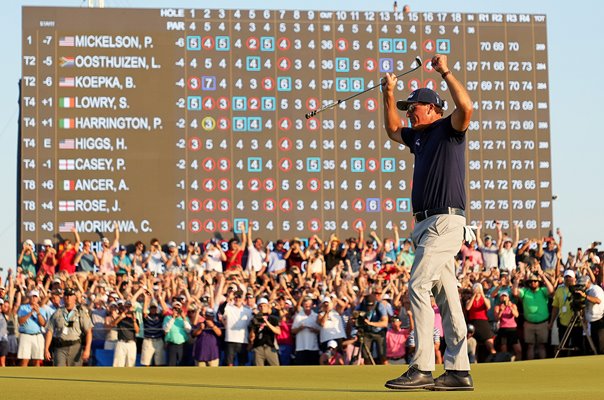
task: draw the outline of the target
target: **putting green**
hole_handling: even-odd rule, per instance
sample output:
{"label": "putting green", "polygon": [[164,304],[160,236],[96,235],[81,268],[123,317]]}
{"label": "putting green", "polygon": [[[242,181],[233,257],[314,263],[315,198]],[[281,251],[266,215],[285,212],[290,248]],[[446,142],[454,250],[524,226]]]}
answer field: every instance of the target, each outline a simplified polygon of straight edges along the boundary
{"label": "putting green", "polygon": [[243,398],[249,400],[285,399],[289,400],[340,399],[380,399],[411,398],[415,399],[440,398],[444,396],[448,399],[542,399],[597,398],[602,394],[601,383],[588,372],[599,370],[604,362],[604,356],[591,356],[538,361],[480,364],[473,366],[472,374],[476,388],[474,392],[433,392],[423,391],[405,392],[389,390],[383,387],[384,382],[406,370],[406,366],[280,367],[190,368],[45,368],[0,368],[0,400],[43,398],[47,400],[79,397],[87,399],[179,399],[210,399],[214,400]]}

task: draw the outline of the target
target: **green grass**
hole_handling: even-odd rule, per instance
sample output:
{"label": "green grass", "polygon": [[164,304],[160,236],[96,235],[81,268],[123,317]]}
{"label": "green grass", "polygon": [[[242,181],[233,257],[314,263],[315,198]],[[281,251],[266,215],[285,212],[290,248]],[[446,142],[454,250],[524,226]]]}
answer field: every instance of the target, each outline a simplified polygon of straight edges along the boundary
{"label": "green grass", "polygon": [[528,399],[532,400],[541,399],[599,398],[602,393],[600,380],[594,378],[593,372],[599,371],[604,362],[604,356],[593,356],[551,360],[474,365],[472,374],[476,388],[474,392],[431,392],[423,391],[405,392],[388,390],[382,386],[386,380],[397,376],[405,370],[406,366],[281,367],[189,368],[28,368],[0,368],[0,400],[20,399],[69,399],[73,398],[113,400],[118,399],[209,399],[213,400],[230,399],[261,400],[276,399],[296,400],[335,399],[435,399]]}

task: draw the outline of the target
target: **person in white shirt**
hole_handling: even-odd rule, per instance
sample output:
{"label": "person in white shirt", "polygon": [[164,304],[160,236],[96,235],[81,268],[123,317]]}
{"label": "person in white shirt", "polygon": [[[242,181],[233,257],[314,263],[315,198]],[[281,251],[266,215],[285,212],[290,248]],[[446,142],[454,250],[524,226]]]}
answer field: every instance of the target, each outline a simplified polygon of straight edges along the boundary
{"label": "person in white shirt", "polygon": [[313,300],[309,298],[305,298],[302,303],[302,309],[295,315],[291,330],[291,332],[295,337],[296,365],[319,365],[319,354],[318,335],[321,328],[317,322],[317,313],[312,310]]}
{"label": "person in white shirt", "polygon": [[221,247],[217,242],[216,239],[211,239],[207,244],[204,254],[202,258],[206,265],[206,271],[215,271],[219,273],[223,273],[223,262],[227,260],[226,255]]}
{"label": "person in white shirt", "polygon": [[145,254],[144,268],[145,268],[155,276],[163,274],[164,270],[164,266],[167,261],[167,256],[162,250],[159,240],[154,238],[150,241],[151,246],[150,250]]}
{"label": "person in white shirt", "polygon": [[226,305],[222,317],[225,328],[225,361],[228,366],[233,366],[235,355],[238,357],[238,366],[246,365],[248,360],[247,353],[247,345],[249,341],[249,333],[248,328],[252,318],[252,310],[243,304],[243,291],[239,290],[235,292],[234,303]]}
{"label": "person in white shirt", "polygon": [[[252,242],[252,228],[251,223],[248,228],[247,243],[243,243],[247,246],[248,254],[247,269],[250,274],[254,274],[254,276],[259,276],[263,275],[266,270],[268,261],[268,257],[266,252],[264,251],[262,238],[255,238]],[[254,279],[251,280],[253,283]]]}
{"label": "person in white shirt", "polygon": [[604,354],[604,290],[598,285],[592,284],[591,279],[587,276],[582,276],[578,281],[578,285],[585,285],[585,292],[581,292],[585,297],[586,301],[585,318],[590,324],[591,337],[598,352],[598,354]]}
{"label": "person in white shirt", "polygon": [[284,242],[281,240],[277,240],[275,243],[274,250],[270,252],[268,262],[268,273],[274,275],[278,275],[286,271],[286,261],[284,257],[285,253],[284,246]]}
{"label": "person in white shirt", "polygon": [[515,235],[515,241],[509,236],[503,236],[500,222],[496,222],[498,236],[499,266],[500,271],[506,271],[511,274],[515,272],[516,268],[516,255],[518,247],[519,235],[519,229],[518,225],[514,223]]}
{"label": "person in white shirt", "polygon": [[321,311],[318,315],[317,322],[321,327],[320,332],[320,348],[323,352],[327,350],[327,342],[334,340],[338,341],[338,345],[346,337],[342,318],[333,308],[331,300],[328,296],[322,298]]}

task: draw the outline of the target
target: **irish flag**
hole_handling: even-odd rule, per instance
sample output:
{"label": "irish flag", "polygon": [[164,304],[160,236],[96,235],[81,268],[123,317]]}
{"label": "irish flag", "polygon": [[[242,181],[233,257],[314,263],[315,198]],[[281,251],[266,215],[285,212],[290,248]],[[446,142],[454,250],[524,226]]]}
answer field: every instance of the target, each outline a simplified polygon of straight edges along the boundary
{"label": "irish flag", "polygon": [[63,129],[71,129],[75,128],[75,119],[71,118],[61,118],[63,119],[59,119],[59,127]]}
{"label": "irish flag", "polygon": [[59,107],[62,108],[71,108],[75,107],[75,98],[73,97],[61,97],[59,100]]}

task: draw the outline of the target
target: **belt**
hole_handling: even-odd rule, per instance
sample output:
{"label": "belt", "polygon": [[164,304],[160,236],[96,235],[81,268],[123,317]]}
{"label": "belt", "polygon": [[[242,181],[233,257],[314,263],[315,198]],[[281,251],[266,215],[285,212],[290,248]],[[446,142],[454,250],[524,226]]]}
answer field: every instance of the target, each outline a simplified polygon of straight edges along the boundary
{"label": "belt", "polygon": [[405,356],[400,356],[402,357],[392,357],[388,358],[388,360],[395,361],[402,360],[400,359],[405,359]]}
{"label": "belt", "polygon": [[441,208],[431,209],[415,213],[414,216],[416,222],[420,222],[432,216],[445,214],[446,215],[457,215],[465,217],[465,212],[463,209],[451,207]]}
{"label": "belt", "polygon": [[56,347],[58,348],[67,347],[80,343],[80,340],[63,340],[59,338],[53,338],[53,340],[52,344]]}

